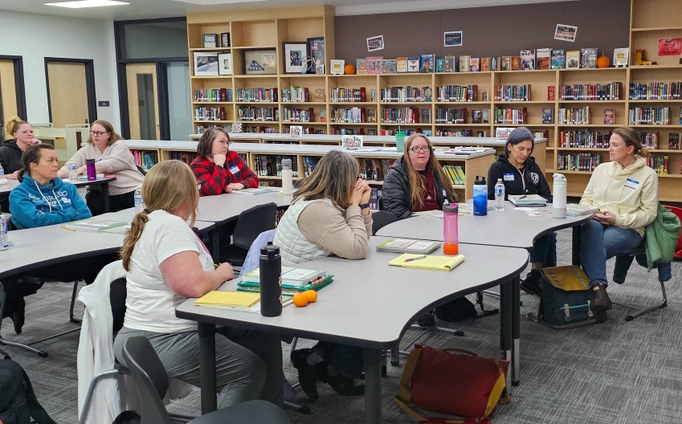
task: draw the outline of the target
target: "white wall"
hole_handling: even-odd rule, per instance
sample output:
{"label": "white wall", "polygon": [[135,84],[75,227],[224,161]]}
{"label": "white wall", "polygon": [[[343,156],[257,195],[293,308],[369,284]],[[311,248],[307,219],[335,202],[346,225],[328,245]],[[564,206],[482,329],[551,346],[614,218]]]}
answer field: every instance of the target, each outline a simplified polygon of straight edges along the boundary
{"label": "white wall", "polygon": [[45,66],[44,57],[82,59],[93,59],[95,74],[96,97],[98,101],[107,100],[111,103],[109,107],[97,107],[98,118],[108,120],[120,131],[120,108],[118,94],[114,37],[112,21],[67,18],[63,17],[2,11],[0,15],[0,55],[14,55],[23,57],[25,87],[26,89],[27,117],[22,117],[30,122],[41,123],[49,122]]}

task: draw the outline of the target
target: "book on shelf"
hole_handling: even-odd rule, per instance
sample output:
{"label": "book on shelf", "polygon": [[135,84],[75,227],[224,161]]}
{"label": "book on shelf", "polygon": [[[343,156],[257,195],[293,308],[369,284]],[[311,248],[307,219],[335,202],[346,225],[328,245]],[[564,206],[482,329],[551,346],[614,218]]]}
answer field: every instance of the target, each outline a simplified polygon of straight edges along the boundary
{"label": "book on shelf", "polygon": [[551,48],[541,48],[536,50],[536,60],[537,64],[536,69],[541,70],[546,70],[550,69],[551,57]]}
{"label": "book on shelf", "polygon": [[444,72],[456,72],[455,56],[451,55],[446,55],[444,58]]}
{"label": "book on shelf", "polygon": [[234,291],[228,291],[214,290],[195,300],[195,305],[200,306],[222,307],[231,308],[249,308],[259,302],[260,298],[260,293],[250,293]]}
{"label": "book on shelf", "polygon": [[567,50],[565,53],[566,66],[564,67],[567,69],[578,69],[580,66],[580,50]]}
{"label": "book on shelf", "polygon": [[406,268],[424,269],[429,270],[451,271],[464,261],[465,257],[462,255],[448,256],[424,255],[418,255],[406,253],[390,261],[388,264],[392,266],[398,266]]}
{"label": "book on shelf", "polygon": [[500,70],[503,71],[510,71],[511,69],[511,56],[502,56],[501,59]]}
{"label": "book on shelf", "polygon": [[519,56],[511,56],[511,70],[513,71],[517,70],[521,70],[521,57]]}
{"label": "book on shelf", "polygon": [[418,73],[420,69],[420,60],[419,56],[410,56],[412,57],[408,57],[407,66],[407,72],[410,73]]}
{"label": "book on shelf", "polygon": [[506,127],[497,127],[495,131],[495,137],[498,139],[506,140],[511,132],[515,129],[514,128]]}
{"label": "book on shelf", "polygon": [[462,72],[469,72],[470,68],[470,62],[471,56],[467,55],[461,55],[459,58],[459,71]]}
{"label": "book on shelf", "polygon": [[[326,276],[326,272],[324,271],[282,266],[281,277],[282,285],[292,286],[293,287],[301,287],[312,283]],[[257,268],[241,276],[241,280],[245,282],[251,282],[260,283],[260,275],[259,268]]]}
{"label": "book on shelf", "polygon": [[129,225],[127,222],[97,218],[88,218],[88,219],[66,223],[62,225],[62,228],[74,231],[81,231],[102,232]]}
{"label": "book on shelf", "polygon": [[491,57],[490,62],[490,71],[497,71],[500,62],[500,58],[498,57]]}
{"label": "book on shelf", "polygon": [[260,195],[268,193],[277,192],[278,190],[276,189],[264,187],[259,187],[257,188],[248,188],[240,190],[234,190],[231,192],[232,194],[243,195]]}
{"label": "book on shelf", "polygon": [[393,74],[397,72],[397,63],[396,59],[383,59],[382,64],[381,73],[384,74]]}
{"label": "book on shelf", "polygon": [[437,73],[441,73],[445,72],[444,69],[444,58],[438,58],[436,59],[435,72]]}
{"label": "book on shelf", "polygon": [[420,73],[432,73],[434,72],[435,60],[435,54],[423,54],[421,55],[420,64]]}
{"label": "book on shelf", "polygon": [[516,206],[546,206],[547,202],[545,198],[537,194],[533,194],[513,195],[508,195],[508,200]]}
{"label": "book on shelf", "polygon": [[534,49],[525,49],[520,51],[520,59],[521,63],[520,68],[522,70],[535,70],[536,67],[535,62],[536,58]]}
{"label": "book on shelf", "polygon": [[566,66],[566,55],[565,50],[561,49],[556,49],[551,51],[551,69],[564,69]]}
{"label": "book on shelf", "polygon": [[597,48],[581,48],[580,51],[580,67],[583,68],[589,69],[593,68],[597,68]]}
{"label": "book on shelf", "polygon": [[405,253],[422,254],[428,254],[439,248],[441,246],[441,242],[409,239],[392,238],[376,246],[376,250],[379,252]]}
{"label": "book on shelf", "polygon": [[357,58],[356,61],[356,72],[359,76],[360,75],[368,74],[366,67],[366,58]]}
{"label": "book on shelf", "polygon": [[480,58],[470,58],[470,62],[469,71],[472,72],[479,72],[480,70]]}
{"label": "book on shelf", "polygon": [[668,149],[673,150],[679,150],[680,148],[680,139],[681,134],[679,133],[670,133],[668,137]]}
{"label": "book on shelf", "polygon": [[487,131],[481,130],[477,130],[476,135],[476,137],[487,137]]}
{"label": "book on shelf", "polygon": [[548,86],[548,90],[547,99],[549,101],[554,101],[555,99],[555,86],[551,85],[553,86]]}
{"label": "book on shelf", "polygon": [[481,110],[472,110],[472,116],[471,123],[482,123],[482,115]]}
{"label": "book on shelf", "polygon": [[543,107],[542,110],[542,124],[553,124],[554,120],[553,116],[554,108],[552,107]]}
{"label": "book on shelf", "polygon": [[366,57],[366,67],[368,74],[381,74],[383,58],[382,56],[375,56],[371,57]]}
{"label": "book on shelf", "polygon": [[615,109],[605,109],[604,112],[604,124],[607,125],[611,125],[615,124]]}
{"label": "book on shelf", "polygon": [[396,60],[396,72],[399,73],[407,73],[408,71],[408,58],[406,57],[398,57]]}

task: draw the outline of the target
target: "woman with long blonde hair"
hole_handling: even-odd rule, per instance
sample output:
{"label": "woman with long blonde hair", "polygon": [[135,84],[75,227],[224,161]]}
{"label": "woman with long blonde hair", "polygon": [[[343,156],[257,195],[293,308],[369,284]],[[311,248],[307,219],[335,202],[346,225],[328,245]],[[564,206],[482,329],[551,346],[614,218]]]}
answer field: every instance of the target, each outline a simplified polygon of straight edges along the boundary
{"label": "woman with long blonde hair", "polygon": [[[233,277],[233,269],[227,262],[215,267],[209,252],[190,227],[195,221],[199,198],[197,183],[189,166],[180,161],[170,160],[155,165],[148,173],[142,188],[142,195],[146,208],[135,216],[121,251],[123,265],[127,272],[127,293],[124,325],[115,339],[114,350],[119,361],[124,362],[122,350],[126,339],[136,336],[146,336],[154,347],[169,375],[194,385],[200,383],[197,322],[176,318],[174,309],[187,298],[202,296]],[[219,409],[249,400],[259,398],[282,404],[282,357],[279,337],[250,331],[221,327],[216,330],[216,362]]]}

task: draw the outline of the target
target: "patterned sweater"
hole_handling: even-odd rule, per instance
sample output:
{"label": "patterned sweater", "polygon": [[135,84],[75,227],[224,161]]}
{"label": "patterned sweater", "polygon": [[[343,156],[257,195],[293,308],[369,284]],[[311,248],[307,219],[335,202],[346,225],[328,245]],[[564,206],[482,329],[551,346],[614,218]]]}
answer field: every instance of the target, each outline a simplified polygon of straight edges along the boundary
{"label": "patterned sweater", "polygon": [[224,192],[226,187],[231,183],[241,183],[247,188],[253,188],[258,187],[258,177],[246,164],[236,152],[229,151],[224,166],[217,166],[211,160],[199,156],[194,159],[190,166],[197,180],[201,185],[200,193],[202,196],[207,195],[218,195]]}

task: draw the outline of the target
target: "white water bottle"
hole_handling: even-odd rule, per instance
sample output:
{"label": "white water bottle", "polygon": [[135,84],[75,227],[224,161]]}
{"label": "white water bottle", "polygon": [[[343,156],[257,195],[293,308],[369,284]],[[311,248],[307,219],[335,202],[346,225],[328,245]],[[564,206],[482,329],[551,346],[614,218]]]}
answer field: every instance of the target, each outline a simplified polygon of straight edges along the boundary
{"label": "white water bottle", "polygon": [[69,182],[74,183],[77,181],[78,177],[77,173],[77,169],[76,165],[72,163],[72,164],[69,165],[69,172],[68,176]]}
{"label": "white water bottle", "polygon": [[144,210],[145,206],[144,202],[141,195],[142,187],[138,186],[134,194],[134,199],[135,213],[138,214],[142,212]]}
{"label": "white water bottle", "polygon": [[495,208],[497,211],[504,210],[505,192],[505,185],[500,177],[495,185],[494,189],[495,199]]}
{"label": "white water bottle", "polygon": [[552,214],[555,219],[561,219],[566,217],[567,189],[567,184],[566,179],[564,175],[556,172],[553,176],[553,187],[554,191],[553,198],[553,210]]}
{"label": "white water bottle", "polygon": [[287,195],[291,195],[293,191],[293,178],[292,163],[291,159],[282,159],[281,163],[282,165],[282,194]]}

